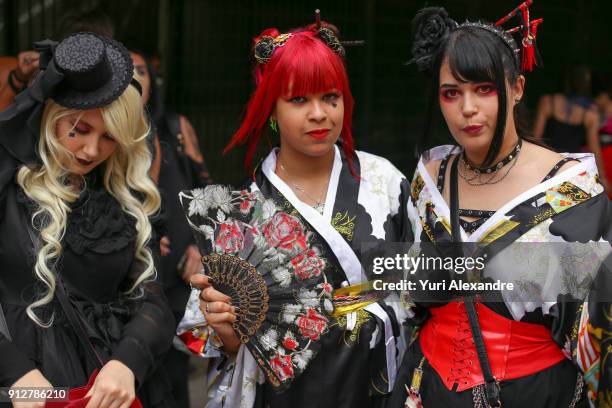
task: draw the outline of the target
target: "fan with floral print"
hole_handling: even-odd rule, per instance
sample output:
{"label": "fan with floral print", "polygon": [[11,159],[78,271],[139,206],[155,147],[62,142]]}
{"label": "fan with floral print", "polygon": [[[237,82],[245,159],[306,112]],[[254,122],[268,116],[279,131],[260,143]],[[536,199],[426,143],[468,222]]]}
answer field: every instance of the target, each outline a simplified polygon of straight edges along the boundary
{"label": "fan with floral print", "polygon": [[236,307],[237,321],[232,325],[240,340],[246,345],[273,387],[279,390],[287,388],[293,379],[303,372],[319,350],[321,337],[327,332],[333,307],[331,300],[332,286],[327,282],[326,273],[328,265],[315,234],[299,215],[285,212],[271,199],[267,199],[259,192],[233,191],[227,186],[211,185],[204,188],[181,192],[179,196],[189,224],[193,230],[203,256],[204,273],[210,277],[214,288],[230,296],[232,305]]}

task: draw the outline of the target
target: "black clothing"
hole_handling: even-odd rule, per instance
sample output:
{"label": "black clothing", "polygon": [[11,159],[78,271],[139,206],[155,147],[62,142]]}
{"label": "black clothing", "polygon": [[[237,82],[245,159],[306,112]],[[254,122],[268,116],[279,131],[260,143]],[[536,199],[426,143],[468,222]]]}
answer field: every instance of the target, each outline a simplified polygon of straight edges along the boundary
{"label": "black clothing", "polygon": [[[456,151],[454,146],[442,146],[433,149],[420,160],[412,182],[411,197],[408,210],[417,242],[423,243],[422,252],[430,256],[445,256],[445,243],[452,242],[459,233],[461,242],[483,244],[487,263],[478,282],[490,282],[500,278],[522,288],[508,296],[508,291],[492,290],[481,293],[482,304],[502,318],[517,322],[539,325],[550,332],[550,338],[543,338],[541,344],[557,346],[566,359],[522,376],[499,378],[503,407],[531,406],[536,407],[567,407],[576,396],[576,407],[586,407],[590,399],[609,394],[610,367],[603,351],[608,347],[609,338],[597,338],[595,333],[609,331],[609,301],[599,294],[609,293],[610,259],[609,244],[611,240],[609,201],[598,181],[597,169],[592,155],[580,154],[571,155],[557,163],[541,183],[509,202],[491,215],[488,221],[470,233],[461,227],[458,233],[449,228],[452,212],[435,180],[431,180],[426,166],[433,160],[445,160]],[[430,321],[434,308],[447,305],[458,293],[431,290],[426,295],[418,293],[413,310],[414,316],[409,322],[411,328],[432,327],[440,332],[456,329],[456,337],[435,351],[440,359],[448,361],[453,377],[432,367],[430,357],[423,359],[423,349],[436,341],[421,337],[423,331],[415,333],[415,339],[407,348],[388,407],[403,407],[408,397],[414,405],[416,393],[425,407],[474,407],[474,387],[458,392],[459,380],[470,377],[471,366],[480,364],[469,326],[466,337],[462,339],[464,324],[461,318],[445,327],[436,326]],[[601,255],[578,256],[573,243],[592,243],[588,248],[603,248]],[[453,275],[422,270],[414,275],[419,279],[425,275],[432,280],[440,281]],[[415,370],[423,362],[421,381],[416,392],[409,392]],[[536,257],[544,244],[553,244],[560,255]],[[581,163],[562,172],[557,172],[565,162],[577,158]],[[502,327],[489,338],[505,336]],[[598,260],[592,264],[583,260],[590,256]],[[503,358],[509,358],[512,340]],[[518,249],[532,245],[531,249],[518,253]],[[569,279],[579,283],[575,286],[568,285]]]}
{"label": "black clothing", "polygon": [[586,145],[586,129],[584,124],[584,120],[586,113],[586,108],[579,124],[572,124],[561,121],[555,117],[554,100],[554,96],[551,94],[551,115],[547,120],[543,136],[543,138],[549,146],[560,152],[576,153],[582,151],[582,147]]}
{"label": "black clothing", "polygon": [[[179,265],[188,246],[195,243],[192,233],[183,213],[178,197],[180,191],[194,188],[203,187],[210,183],[205,165],[201,163],[197,163],[184,153],[179,115],[167,113],[157,128],[161,151],[161,161],[158,185],[162,199],[162,207],[164,211],[165,233],[169,238],[171,251],[168,255],[161,258],[160,277],[171,309],[177,321],[182,318],[190,292],[190,286],[182,279]],[[179,408],[189,408],[188,379],[188,354],[171,349],[166,356],[162,364],[164,370],[172,380],[172,392]]]}
{"label": "black clothing", "polygon": [[177,319],[182,318],[190,292],[189,286],[183,281],[177,267],[188,246],[195,243],[193,236],[183,213],[178,197],[180,191],[206,186],[210,181],[204,164],[197,163],[184,153],[183,146],[181,141],[179,115],[173,114],[166,114],[165,119],[158,128],[158,134],[161,150],[161,164],[158,185],[161,195],[164,212],[166,232],[170,241],[171,253],[161,258],[161,277],[170,306]]}
{"label": "black clothing", "polygon": [[[122,210],[118,202],[103,187],[100,176],[89,177],[85,188],[76,202],[70,204],[65,235],[62,240],[62,253],[54,269],[64,283],[71,302],[79,314],[94,346],[104,360],[117,359],[132,370],[139,386],[138,395],[146,406],[172,406],[167,394],[167,380],[155,371],[157,359],[170,347],[175,325],[164,295],[156,281],[147,282],[130,295],[123,295],[142,271],[141,265],[134,257],[136,234],[135,219]],[[0,234],[3,238],[0,242],[0,299],[12,341],[0,333],[0,386],[9,386],[29,371],[36,368],[56,387],[75,387],[85,385],[93,370],[72,327],[64,316],[57,300],[34,310],[43,321],[48,321],[53,314],[53,323],[47,329],[38,325],[26,315],[26,307],[47,290],[34,272],[36,246],[40,244],[40,238],[31,221],[36,206],[15,182],[16,163],[8,156],[4,148],[0,147]],[[158,248],[158,240],[150,239],[151,250]],[[38,216],[34,222],[40,225]]]}

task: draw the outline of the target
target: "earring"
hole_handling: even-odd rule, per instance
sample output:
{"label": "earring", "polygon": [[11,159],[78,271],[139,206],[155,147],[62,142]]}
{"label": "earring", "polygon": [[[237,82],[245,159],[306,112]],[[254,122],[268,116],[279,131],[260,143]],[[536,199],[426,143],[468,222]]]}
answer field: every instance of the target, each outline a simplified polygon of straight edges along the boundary
{"label": "earring", "polygon": [[273,131],[274,133],[278,133],[278,129],[277,122],[274,118],[270,117],[269,122],[270,127]]}
{"label": "earring", "polygon": [[515,99],[515,105],[518,105],[520,103],[520,99]]}
{"label": "earring", "polygon": [[68,133],[68,137],[70,138],[74,138],[76,135],[77,134],[73,131],[71,131]]}

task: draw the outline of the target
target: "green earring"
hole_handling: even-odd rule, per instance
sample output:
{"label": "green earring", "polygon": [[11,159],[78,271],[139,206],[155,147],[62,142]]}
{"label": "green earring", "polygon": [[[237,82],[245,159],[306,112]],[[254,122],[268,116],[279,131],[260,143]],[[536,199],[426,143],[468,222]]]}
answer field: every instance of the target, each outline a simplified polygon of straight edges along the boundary
{"label": "green earring", "polygon": [[273,131],[274,133],[278,133],[278,129],[277,122],[274,118],[270,117],[269,122],[270,127]]}

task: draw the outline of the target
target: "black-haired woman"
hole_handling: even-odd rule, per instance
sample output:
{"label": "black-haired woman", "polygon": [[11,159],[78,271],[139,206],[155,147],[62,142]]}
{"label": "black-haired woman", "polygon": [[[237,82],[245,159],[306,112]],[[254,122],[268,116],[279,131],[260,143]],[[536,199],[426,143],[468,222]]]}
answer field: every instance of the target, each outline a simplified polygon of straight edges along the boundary
{"label": "black-haired woman", "polygon": [[[514,39],[495,26],[479,23],[456,24],[441,7],[420,10],[415,19],[414,62],[431,77],[432,113],[437,104],[456,144],[437,147],[423,154],[413,179],[409,212],[416,238],[424,252],[433,246],[433,255],[481,257],[486,267],[467,272],[464,280],[479,283],[513,283],[518,290],[505,286],[478,293],[457,291],[412,293],[414,320],[419,329],[402,362],[391,403],[392,407],[478,407],[501,406],[568,407],[587,406],[587,400],[610,402],[610,368],[605,350],[610,341],[610,303],[603,296],[612,236],[609,203],[598,180],[597,168],[591,154],[558,154],[535,143],[519,126],[517,110],[524,93],[525,79],[520,69],[530,68],[535,25],[529,20],[520,23],[531,30],[525,37],[522,63]],[[456,271],[418,272],[415,277],[433,280],[457,283],[463,276]],[[589,265],[575,261],[580,243],[591,242],[579,248],[592,256]],[[444,248],[447,242],[464,244],[460,247]],[[521,7],[523,17],[529,13]]]}

